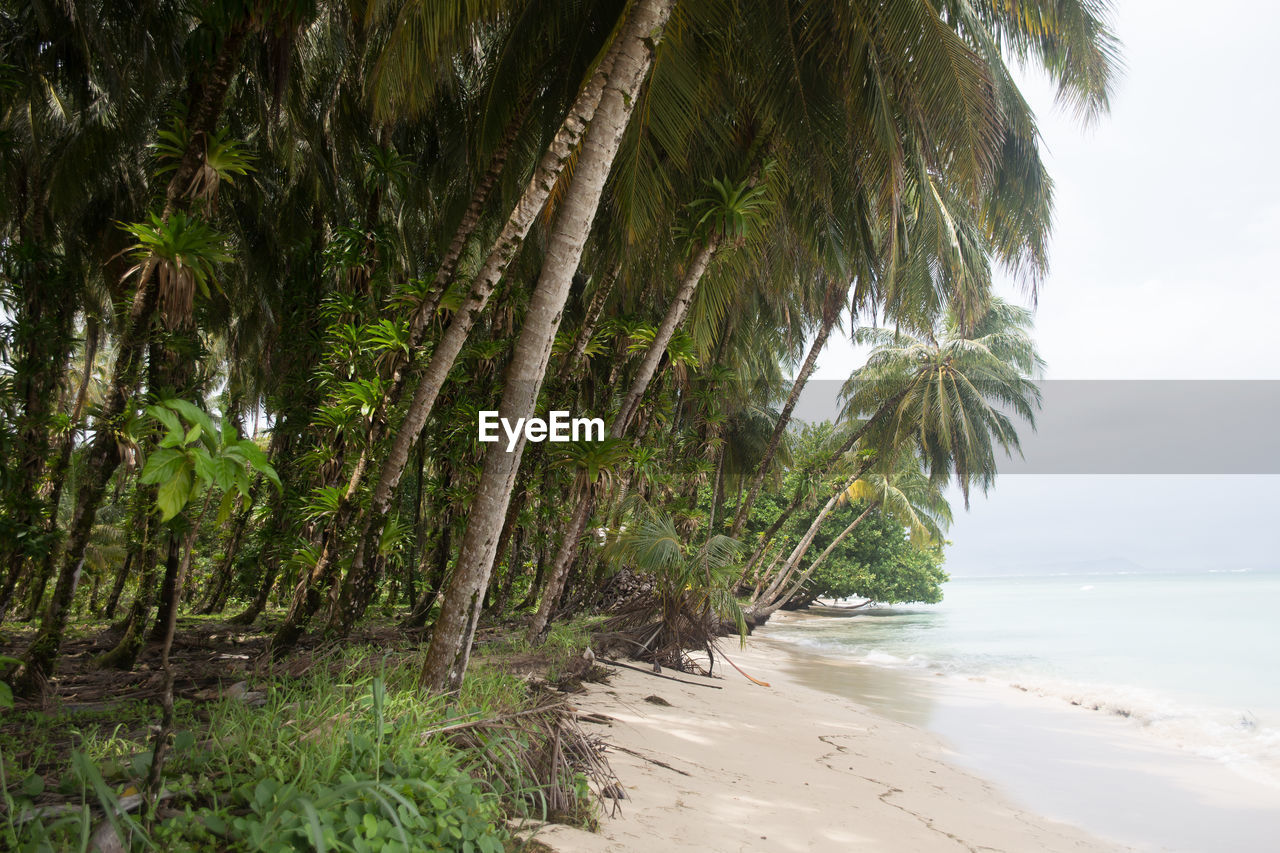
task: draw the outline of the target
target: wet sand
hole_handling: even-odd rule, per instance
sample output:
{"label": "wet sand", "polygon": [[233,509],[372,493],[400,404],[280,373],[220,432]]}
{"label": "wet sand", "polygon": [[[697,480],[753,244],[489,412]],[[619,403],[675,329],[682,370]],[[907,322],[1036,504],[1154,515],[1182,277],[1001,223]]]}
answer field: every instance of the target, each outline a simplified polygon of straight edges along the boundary
{"label": "wet sand", "polygon": [[[1222,763],[1143,734],[1140,723],[1109,713],[1071,706],[1063,699],[1029,694],[994,680],[969,679],[904,668],[891,668],[819,655],[775,639],[771,644],[784,661],[783,669],[800,684],[859,702],[873,712],[927,730],[942,740],[947,761],[989,780],[1019,806],[1139,850],[1202,851],[1280,851],[1280,788],[1236,771]],[[770,643],[768,626],[758,642]]]}
{"label": "wet sand", "polygon": [[544,828],[535,837],[562,853],[645,851],[942,851],[971,850],[1036,851],[1095,851],[1124,849],[1067,823],[1048,819],[1021,805],[980,775],[958,765],[943,740],[922,728],[875,712],[867,704],[809,685],[788,649],[766,637],[753,639],[744,651],[726,643],[730,657],[744,670],[770,686],[757,686],[730,668],[713,680],[681,675],[688,685],[621,668],[612,680],[572,699],[581,712],[608,715],[612,724],[599,727],[614,747],[608,755],[626,791],[619,816],[604,820],[598,834],[557,826]]}

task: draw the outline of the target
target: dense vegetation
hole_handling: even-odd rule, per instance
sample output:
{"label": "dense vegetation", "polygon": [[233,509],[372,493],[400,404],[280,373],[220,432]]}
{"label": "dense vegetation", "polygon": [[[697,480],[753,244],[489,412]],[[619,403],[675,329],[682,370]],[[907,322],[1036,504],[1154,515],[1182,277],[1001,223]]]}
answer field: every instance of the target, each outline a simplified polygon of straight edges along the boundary
{"label": "dense vegetation", "polygon": [[[464,689],[478,630],[543,646],[565,620],[601,612],[597,642],[653,662],[690,666],[689,652],[819,596],[935,601],[940,583],[947,486],[986,489],[1038,404],[1029,312],[991,296],[993,270],[1012,271],[1033,295],[1045,269],[1052,194],[1033,117],[1005,63],[1034,63],[1056,80],[1062,102],[1087,121],[1105,111],[1116,59],[1101,0],[754,2],[723,0],[439,1],[221,0],[212,4],[3,1],[0,13],[0,616],[10,654],[2,681],[30,710],[59,697],[73,673],[160,671],[158,725],[146,762],[118,769],[146,799],[147,837],[251,845],[257,819],[297,846],[396,850],[388,832],[436,820],[441,849],[490,849],[501,819],[532,800],[469,762],[467,745],[359,733],[321,771],[300,741],[285,749],[247,717],[231,722],[194,704],[182,669],[191,636],[249,636],[256,673],[280,680],[260,714],[278,729],[294,706],[359,707],[371,727],[419,692],[436,697],[412,711],[421,729],[454,714],[439,697]],[[845,386],[839,420],[803,426],[791,414],[829,339],[852,333],[874,353]],[[495,409],[510,422],[560,409],[606,422],[603,441],[480,443],[478,412]],[[265,764],[230,768],[157,825],[166,779],[201,775],[201,761],[232,763],[227,726],[262,733]],[[371,635],[397,650],[387,662],[325,685],[300,682],[293,661],[324,643],[348,667]],[[91,737],[64,781],[111,814],[110,749]],[[8,843],[46,843],[9,797]],[[514,689],[476,707],[495,717],[539,699]],[[44,778],[9,759],[0,768],[34,797]],[[544,806],[566,786],[541,774]]]}

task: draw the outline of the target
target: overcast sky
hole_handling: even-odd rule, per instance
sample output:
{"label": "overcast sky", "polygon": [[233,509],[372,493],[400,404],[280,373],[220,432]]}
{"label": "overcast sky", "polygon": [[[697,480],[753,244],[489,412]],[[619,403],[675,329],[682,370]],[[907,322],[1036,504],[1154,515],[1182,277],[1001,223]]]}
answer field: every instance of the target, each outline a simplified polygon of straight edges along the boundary
{"label": "overcast sky", "polygon": [[[1040,290],[1035,334],[1051,379],[1280,379],[1280,291],[1275,253],[1280,247],[1280,174],[1274,164],[1280,131],[1280,53],[1274,43],[1280,28],[1280,3],[1247,0],[1181,7],[1155,0],[1119,0],[1113,21],[1124,46],[1125,71],[1116,88],[1111,115],[1087,130],[1053,104],[1053,89],[1038,75],[1024,76],[1024,92],[1038,113],[1056,196],[1051,273]],[[958,502],[947,566],[954,575],[1143,568],[1160,569],[1280,568],[1274,532],[1280,512],[1280,477],[1096,476],[1010,475],[965,513]],[[846,340],[834,341],[820,362],[816,378],[842,379],[864,359]],[[1003,295],[1024,300],[1014,282],[1005,281]]]}

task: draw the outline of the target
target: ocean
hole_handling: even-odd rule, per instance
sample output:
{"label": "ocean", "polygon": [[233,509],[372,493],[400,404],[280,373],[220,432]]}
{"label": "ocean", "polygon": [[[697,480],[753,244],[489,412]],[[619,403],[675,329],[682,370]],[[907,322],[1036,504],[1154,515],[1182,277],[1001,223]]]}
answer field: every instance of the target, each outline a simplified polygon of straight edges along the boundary
{"label": "ocean", "polygon": [[[800,652],[796,665],[812,685],[850,697],[887,716],[934,730],[952,744],[960,761],[1000,782],[1040,811],[1138,846],[1156,849],[1213,849],[1210,841],[1192,843],[1212,798],[1233,802],[1232,811],[1220,811],[1217,832],[1250,825],[1236,849],[1274,849],[1258,838],[1279,842],[1267,827],[1280,827],[1274,805],[1280,802],[1280,573],[1244,571],[1169,574],[1109,574],[955,579],[946,584],[943,603],[839,611],[828,607],[789,616],[768,626],[763,634]],[[1198,813],[1187,826],[1162,817],[1163,829],[1152,829],[1153,817],[1115,809],[1114,789],[1141,790],[1150,815]],[[1258,795],[1246,808],[1233,793],[1236,789]]]}

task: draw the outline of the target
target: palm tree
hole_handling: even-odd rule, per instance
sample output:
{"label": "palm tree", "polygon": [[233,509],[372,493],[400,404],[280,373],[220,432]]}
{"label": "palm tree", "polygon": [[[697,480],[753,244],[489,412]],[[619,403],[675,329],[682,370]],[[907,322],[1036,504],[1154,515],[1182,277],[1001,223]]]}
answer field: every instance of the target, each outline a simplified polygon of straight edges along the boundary
{"label": "palm tree", "polygon": [[[162,271],[177,269],[174,258],[155,250],[137,266],[137,287],[122,326],[110,388],[95,425],[95,435],[89,447],[86,472],[80,485],[54,592],[41,622],[40,630],[25,654],[23,669],[16,684],[21,693],[41,692],[56,659],[96,514],[122,455],[113,428],[125,413],[139,383],[143,350],[150,337],[152,321],[160,305],[162,284],[186,289],[188,280],[185,273],[175,272],[162,277]],[[182,215],[191,203],[197,175],[206,164],[206,141],[214,135],[228,87],[250,30],[263,22],[244,15],[233,19],[222,37],[215,61],[204,70],[203,84],[193,90],[198,98],[188,105],[188,135],[176,166],[172,169],[164,194],[164,208],[152,223],[158,235],[177,236],[178,230],[170,220],[176,213]]]}
{"label": "palm tree", "polygon": [[[532,416],[572,280],[579,263],[602,192],[628,120],[653,61],[653,55],[675,0],[637,0],[619,39],[619,49],[577,159],[574,176],[561,202],[547,248],[545,261],[508,369],[499,415],[510,422]],[[482,598],[494,560],[496,541],[524,446],[522,439],[511,454],[495,444],[488,453],[459,558],[423,667],[422,684],[428,688],[456,687],[464,677]]]}
{"label": "palm tree", "polygon": [[670,516],[650,512],[617,536],[606,547],[606,555],[618,566],[652,577],[653,591],[627,603],[605,623],[604,645],[619,645],[626,654],[661,665],[688,671],[693,666],[686,653],[691,649],[705,650],[714,663],[716,640],[724,623],[732,624],[745,634],[743,615],[732,590],[740,547],[736,541],[722,535],[709,536],[697,548],[686,545]]}
{"label": "palm tree", "polygon": [[[666,353],[676,331],[684,321],[699,285],[713,258],[722,245],[743,242],[763,213],[765,189],[746,182],[736,185],[724,181],[712,180],[714,194],[691,205],[698,216],[694,227],[698,244],[687,264],[674,297],[639,366],[613,420],[610,432],[611,439],[621,439],[626,432],[649,385]],[[575,509],[557,552],[540,606],[530,625],[529,635],[536,638],[545,632],[554,609],[558,604],[569,570],[579,551],[582,536],[597,501],[593,480]]]}
{"label": "palm tree", "polygon": [[923,472],[919,458],[909,448],[896,454],[891,464],[880,471],[871,470],[855,481],[840,495],[839,502],[865,507],[788,587],[788,573],[779,573],[764,594],[758,597],[751,608],[752,617],[758,622],[768,618],[777,608],[794,599],[812,575],[847,537],[875,510],[908,530],[917,546],[939,543],[952,520],[950,508],[937,484]]}
{"label": "palm tree", "polygon": [[[367,569],[379,540],[381,527],[410,455],[477,320],[554,190],[575,149],[590,125],[623,41],[622,37],[613,38],[570,107],[478,272],[472,277],[466,296],[432,350],[431,358],[419,378],[401,424],[396,430],[379,468],[368,508],[357,525],[360,533],[346,581],[335,591],[330,631],[344,635],[368,603],[376,577]],[[477,223],[484,196],[477,193],[436,276],[432,295],[416,309],[410,322],[408,351],[412,354],[420,343],[440,297],[451,281],[464,244]],[[296,640],[301,625],[311,615],[300,608],[302,597],[310,592],[300,584],[293,609],[272,642],[277,653],[287,650]],[[398,367],[386,394],[386,406],[394,406],[411,375],[408,362]],[[363,466],[351,475],[342,512],[336,517],[335,526],[345,526],[353,498],[364,474]],[[320,565],[313,571],[313,577],[325,574],[335,555],[332,549],[322,552]],[[492,166],[502,167],[506,155],[492,165],[480,188],[493,181]]]}
{"label": "palm tree", "polygon": [[[860,330],[858,339],[875,347],[866,365],[855,372],[846,385],[846,414],[851,417],[868,416],[856,434],[884,458],[911,448],[918,456],[931,481],[944,484],[954,477],[968,506],[970,488],[976,484],[985,491],[995,480],[998,449],[1011,454],[1020,448],[1014,416],[1032,425],[1041,394],[1032,377],[1042,364],[1029,335],[1031,312],[994,298],[973,326],[975,338],[965,337],[954,313],[937,331],[936,337],[921,339],[899,332],[871,328]],[[826,501],[782,566],[782,575],[794,574],[821,526],[844,497],[872,465],[876,452],[864,455],[854,475]]]}

